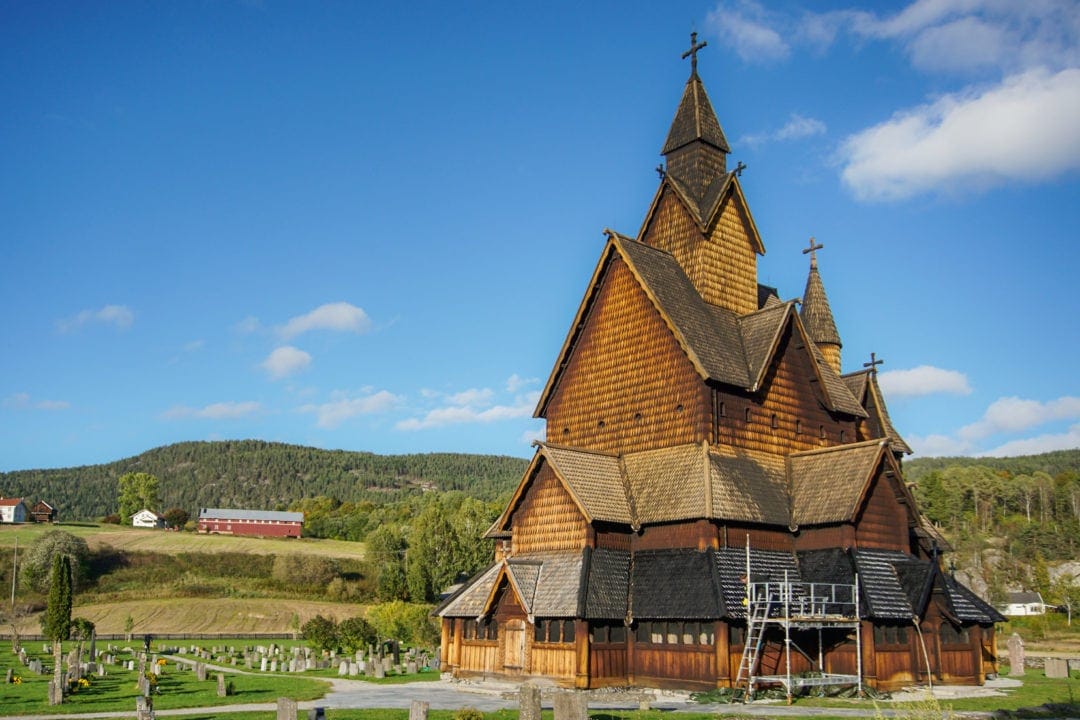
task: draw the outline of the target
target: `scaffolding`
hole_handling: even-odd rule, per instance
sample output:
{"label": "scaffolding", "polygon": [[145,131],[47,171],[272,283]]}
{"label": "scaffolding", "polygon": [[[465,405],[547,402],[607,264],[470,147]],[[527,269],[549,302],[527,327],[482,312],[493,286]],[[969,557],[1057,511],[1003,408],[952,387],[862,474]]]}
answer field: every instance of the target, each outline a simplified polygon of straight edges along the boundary
{"label": "scaffolding", "polygon": [[[735,687],[744,687],[743,700],[748,702],[758,684],[778,684],[784,686],[789,704],[795,691],[808,687],[841,686],[856,686],[858,694],[862,695],[862,663],[861,626],[858,601],[859,579],[857,573],[852,584],[830,583],[808,583],[791,579],[785,570],[782,580],[757,580],[752,573],[748,546],[746,560],[746,635]],[[853,629],[855,633],[857,671],[855,675],[824,672],[823,632],[827,629]],[[771,626],[783,630],[783,658],[785,670],[783,674],[758,674],[762,651],[766,646],[766,632]],[[818,635],[816,660],[792,640],[792,630],[816,630]],[[815,670],[812,674],[792,674],[791,654],[794,650],[804,656]]]}

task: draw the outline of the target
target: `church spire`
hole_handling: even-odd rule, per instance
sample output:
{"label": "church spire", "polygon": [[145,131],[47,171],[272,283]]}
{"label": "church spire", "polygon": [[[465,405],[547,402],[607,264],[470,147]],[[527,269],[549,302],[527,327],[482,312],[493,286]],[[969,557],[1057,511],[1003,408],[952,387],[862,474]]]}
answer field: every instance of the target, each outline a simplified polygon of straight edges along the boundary
{"label": "church spire", "polygon": [[691,57],[691,74],[686,84],[682,98],[661,153],[667,160],[667,174],[680,181],[699,200],[713,181],[726,173],[726,157],[730,149],[702,82],[697,72],[697,52],[706,46],[706,42],[698,43],[695,31],[691,36],[691,47],[681,57]]}
{"label": "church spire", "polygon": [[824,247],[811,236],[809,247],[802,252],[810,255],[810,268],[806,286],[804,291],[800,315],[811,339],[818,347],[822,354],[836,372],[841,373],[841,341],[817,266],[816,251]]}

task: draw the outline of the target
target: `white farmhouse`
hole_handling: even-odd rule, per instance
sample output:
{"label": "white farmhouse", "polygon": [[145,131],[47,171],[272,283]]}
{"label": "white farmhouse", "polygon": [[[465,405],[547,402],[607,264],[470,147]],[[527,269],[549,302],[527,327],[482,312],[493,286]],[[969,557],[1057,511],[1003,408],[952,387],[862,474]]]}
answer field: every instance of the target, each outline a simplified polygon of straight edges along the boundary
{"label": "white farmhouse", "polygon": [[27,509],[21,498],[6,498],[0,497],[0,523],[10,524],[17,523],[25,523],[27,520]]}
{"label": "white farmhouse", "polygon": [[1005,616],[1020,616],[1043,615],[1047,610],[1048,606],[1044,602],[1040,592],[1036,592],[1025,591],[1023,592],[1009,592],[1007,603],[1002,611]]}
{"label": "white farmhouse", "polygon": [[162,529],[167,525],[164,517],[155,512],[148,509],[143,509],[136,513],[132,517],[132,524],[135,527],[152,528]]}

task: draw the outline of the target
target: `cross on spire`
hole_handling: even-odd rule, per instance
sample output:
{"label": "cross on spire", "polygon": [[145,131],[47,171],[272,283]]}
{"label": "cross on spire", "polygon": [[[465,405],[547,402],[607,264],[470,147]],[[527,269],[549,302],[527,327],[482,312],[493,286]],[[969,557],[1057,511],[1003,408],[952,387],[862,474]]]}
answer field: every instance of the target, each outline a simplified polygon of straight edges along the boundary
{"label": "cross on spire", "polygon": [[801,251],[804,254],[810,254],[811,264],[811,268],[817,268],[816,257],[816,251],[823,248],[824,246],[816,241],[812,235],[809,240],[809,247]]}
{"label": "cross on spire", "polygon": [[876,354],[872,351],[870,357],[871,358],[870,362],[863,363],[863,368],[869,368],[871,373],[876,375],[877,371],[876,365],[882,365],[884,361],[876,358]]}
{"label": "cross on spire", "polygon": [[691,57],[692,76],[697,74],[697,52],[707,46],[707,41],[699,43],[697,41],[697,32],[695,31],[691,33],[691,45],[690,49],[682,54],[682,60]]}

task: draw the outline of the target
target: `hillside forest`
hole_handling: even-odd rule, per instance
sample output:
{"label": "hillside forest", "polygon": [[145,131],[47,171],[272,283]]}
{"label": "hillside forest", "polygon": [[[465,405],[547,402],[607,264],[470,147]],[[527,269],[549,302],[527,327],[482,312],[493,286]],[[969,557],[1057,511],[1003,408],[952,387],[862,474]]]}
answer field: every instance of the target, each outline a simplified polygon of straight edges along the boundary
{"label": "hillside forest", "polygon": [[[481,539],[519,481],[528,462],[518,458],[455,454],[383,456],[253,441],[180,443],[105,465],[53,470],[22,471],[0,474],[0,493],[33,502],[41,498],[60,508],[62,520],[94,520],[117,513],[118,478],[125,473],[146,472],[160,479],[160,510],[182,509],[195,517],[199,507],[231,507],[304,511],[306,536],[366,542],[367,562],[349,571],[347,584],[339,583],[340,599],[430,602],[455,581],[481,570],[491,559],[490,541]],[[925,458],[905,462],[905,474],[926,516],[939,527],[954,551],[945,562],[991,601],[1001,601],[1009,589],[1040,590],[1048,601],[1061,602],[1075,595],[1080,579],[1061,570],[1080,559],[1080,449],[1018,458]]]}

